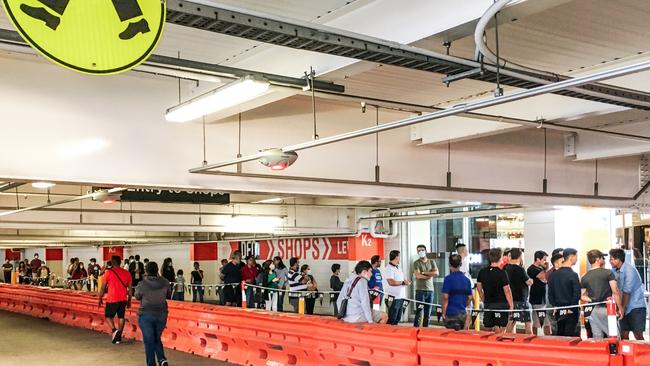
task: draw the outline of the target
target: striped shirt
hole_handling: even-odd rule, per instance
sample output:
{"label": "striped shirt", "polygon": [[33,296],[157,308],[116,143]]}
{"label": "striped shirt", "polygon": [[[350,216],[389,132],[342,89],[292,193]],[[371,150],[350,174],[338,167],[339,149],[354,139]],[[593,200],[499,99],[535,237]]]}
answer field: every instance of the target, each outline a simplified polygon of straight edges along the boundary
{"label": "striped shirt", "polygon": [[[306,291],[307,289],[307,285],[302,283],[301,284],[302,277],[301,273],[290,269],[287,276],[289,285],[289,290],[297,292],[302,291]],[[292,297],[299,297],[297,296],[291,296],[292,294],[290,291],[289,296]]]}

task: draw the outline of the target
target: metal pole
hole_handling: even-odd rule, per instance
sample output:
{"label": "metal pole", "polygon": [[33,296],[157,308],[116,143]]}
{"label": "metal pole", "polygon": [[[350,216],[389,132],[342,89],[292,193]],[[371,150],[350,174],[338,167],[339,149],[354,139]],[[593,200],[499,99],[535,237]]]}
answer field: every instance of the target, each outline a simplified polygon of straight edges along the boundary
{"label": "metal pole", "polygon": [[[356,138],[420,123],[454,115],[528,98],[554,92],[572,87],[644,71],[650,69],[650,60],[630,65],[621,67],[554,83],[495,98],[457,106],[436,112],[404,119],[328,137],[288,146],[282,148],[283,152],[298,151]],[[191,169],[188,172],[197,173],[259,159],[265,153],[256,153],[249,156]]]}

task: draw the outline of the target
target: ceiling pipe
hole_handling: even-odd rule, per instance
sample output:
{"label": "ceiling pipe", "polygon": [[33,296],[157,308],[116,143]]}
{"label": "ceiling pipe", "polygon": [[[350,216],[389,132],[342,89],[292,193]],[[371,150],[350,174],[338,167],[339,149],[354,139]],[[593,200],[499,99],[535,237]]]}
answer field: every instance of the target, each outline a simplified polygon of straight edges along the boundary
{"label": "ceiling pipe", "polygon": [[[225,81],[220,79],[235,80],[241,76],[258,74],[270,77],[275,83],[276,87],[280,87],[299,90],[299,94],[304,95],[302,82],[307,83],[303,79],[267,74],[262,74],[254,71],[164,56],[152,55],[148,60],[133,70],[156,75],[214,82]],[[445,110],[440,108],[398,101],[394,101],[358,95],[345,94],[338,84],[333,84],[316,80],[315,82],[316,96],[326,99],[347,101],[366,102],[385,108],[393,108],[405,112],[418,113]],[[585,132],[645,142],[650,142],[650,137],[581,127],[566,126],[551,122],[545,122],[544,125],[549,129],[570,132]],[[458,116],[489,121],[511,123],[529,127],[535,127],[539,125],[538,121],[528,120],[498,115],[468,112],[458,113]],[[16,32],[0,29],[0,42],[23,49],[31,49]],[[524,75],[517,76],[530,81],[545,84],[549,81]],[[511,76],[507,70],[499,70],[502,74]],[[486,69],[492,70],[493,66],[489,65],[484,65]],[[580,91],[586,94],[585,90]]]}
{"label": "ceiling pipe", "polygon": [[49,207],[69,203],[79,201],[104,195],[109,194],[121,192],[126,190],[126,188],[113,188],[106,190],[101,190],[97,191],[84,195],[62,200],[41,205],[33,206],[15,210],[10,211],[0,212],[0,217],[3,217],[23,212],[35,210]]}
{"label": "ceiling pipe", "polygon": [[[516,208],[480,210],[450,213],[431,214],[411,215],[376,217],[365,217],[357,219],[360,222],[365,222],[369,221],[371,222],[379,220],[398,221],[418,221],[436,219],[450,219],[457,218],[476,217],[491,216],[499,214],[516,213],[520,213],[524,211],[524,207],[518,207]],[[531,211],[529,208],[527,211]]]}
{"label": "ceiling pipe", "polygon": [[[387,123],[341,134],[322,138],[284,147],[281,151],[298,151],[356,138],[437,119],[511,102],[557,91],[580,85],[588,84],[593,82],[631,74],[650,69],[650,61],[643,62],[598,72],[596,73],[541,86],[490,99],[456,106],[440,111]],[[261,152],[244,157],[190,169],[190,173],[198,173],[260,159],[265,154]]]}

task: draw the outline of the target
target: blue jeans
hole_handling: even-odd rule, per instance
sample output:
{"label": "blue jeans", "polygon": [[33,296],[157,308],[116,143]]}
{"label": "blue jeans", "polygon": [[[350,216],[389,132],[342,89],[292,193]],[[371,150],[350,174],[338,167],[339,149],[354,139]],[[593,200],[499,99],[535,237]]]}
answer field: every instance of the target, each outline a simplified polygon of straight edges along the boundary
{"label": "blue jeans", "polygon": [[[422,323],[422,327],[428,327],[429,325],[431,311],[432,305],[424,305],[422,310],[417,310],[417,307],[422,304],[416,304],[416,310],[414,324],[415,327],[419,327],[422,314],[420,313],[424,312],[424,318]],[[416,290],[416,300],[430,304],[434,303],[433,302],[433,291],[423,290]]]}
{"label": "blue jeans", "polygon": [[246,295],[247,308],[255,308],[255,304],[254,299],[255,301],[254,294],[255,288],[251,287],[246,287],[245,291]]}
{"label": "blue jeans", "polygon": [[197,302],[197,295],[199,299],[199,302],[203,303],[204,301],[204,287],[202,286],[192,286],[192,296],[193,294],[192,300],[193,302]]}
{"label": "blue jeans", "polygon": [[401,319],[403,312],[403,307],[404,299],[393,299],[393,301],[388,311],[388,320],[387,324],[396,325],[401,321]]}
{"label": "blue jeans", "polygon": [[278,298],[277,311],[279,312],[283,312],[283,307],[285,295],[285,292],[283,291],[278,293]]}
{"label": "blue jeans", "polygon": [[172,300],[180,301],[184,301],[184,292],[174,292],[172,295]]}
{"label": "blue jeans", "polygon": [[163,313],[159,314],[140,314],[138,317],[138,323],[143,337],[143,341],[145,349],[146,363],[147,366],[156,366],[156,357],[159,363],[166,359],[161,339],[162,333],[166,325],[167,319],[167,313]]}

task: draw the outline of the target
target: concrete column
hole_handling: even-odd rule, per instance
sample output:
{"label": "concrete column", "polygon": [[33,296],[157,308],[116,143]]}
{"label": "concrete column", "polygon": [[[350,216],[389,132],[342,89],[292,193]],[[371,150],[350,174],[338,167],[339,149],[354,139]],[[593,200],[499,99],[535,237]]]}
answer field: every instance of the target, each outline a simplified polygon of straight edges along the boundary
{"label": "concrete column", "polygon": [[[213,285],[221,282],[219,275],[219,269],[220,265],[218,255],[218,247],[216,242],[212,243],[195,243],[190,245],[190,257],[189,270],[184,273],[186,284],[190,285],[191,273],[194,270],[193,263],[197,261],[204,273],[203,284],[206,285]],[[214,287],[210,290],[205,286],[204,297],[205,300],[217,300]],[[192,295],[186,293],[185,299],[191,301],[192,299]]]}
{"label": "concrete column", "polygon": [[59,278],[65,278],[65,272],[63,260],[63,248],[45,248],[45,262],[46,266],[50,269],[50,273],[55,275]]}
{"label": "concrete column", "polygon": [[547,211],[524,211],[524,241],[525,245],[524,262],[526,268],[534,262],[534,253],[539,250],[542,250],[549,254],[549,262],[551,253],[556,248],[555,223],[555,210]]}

